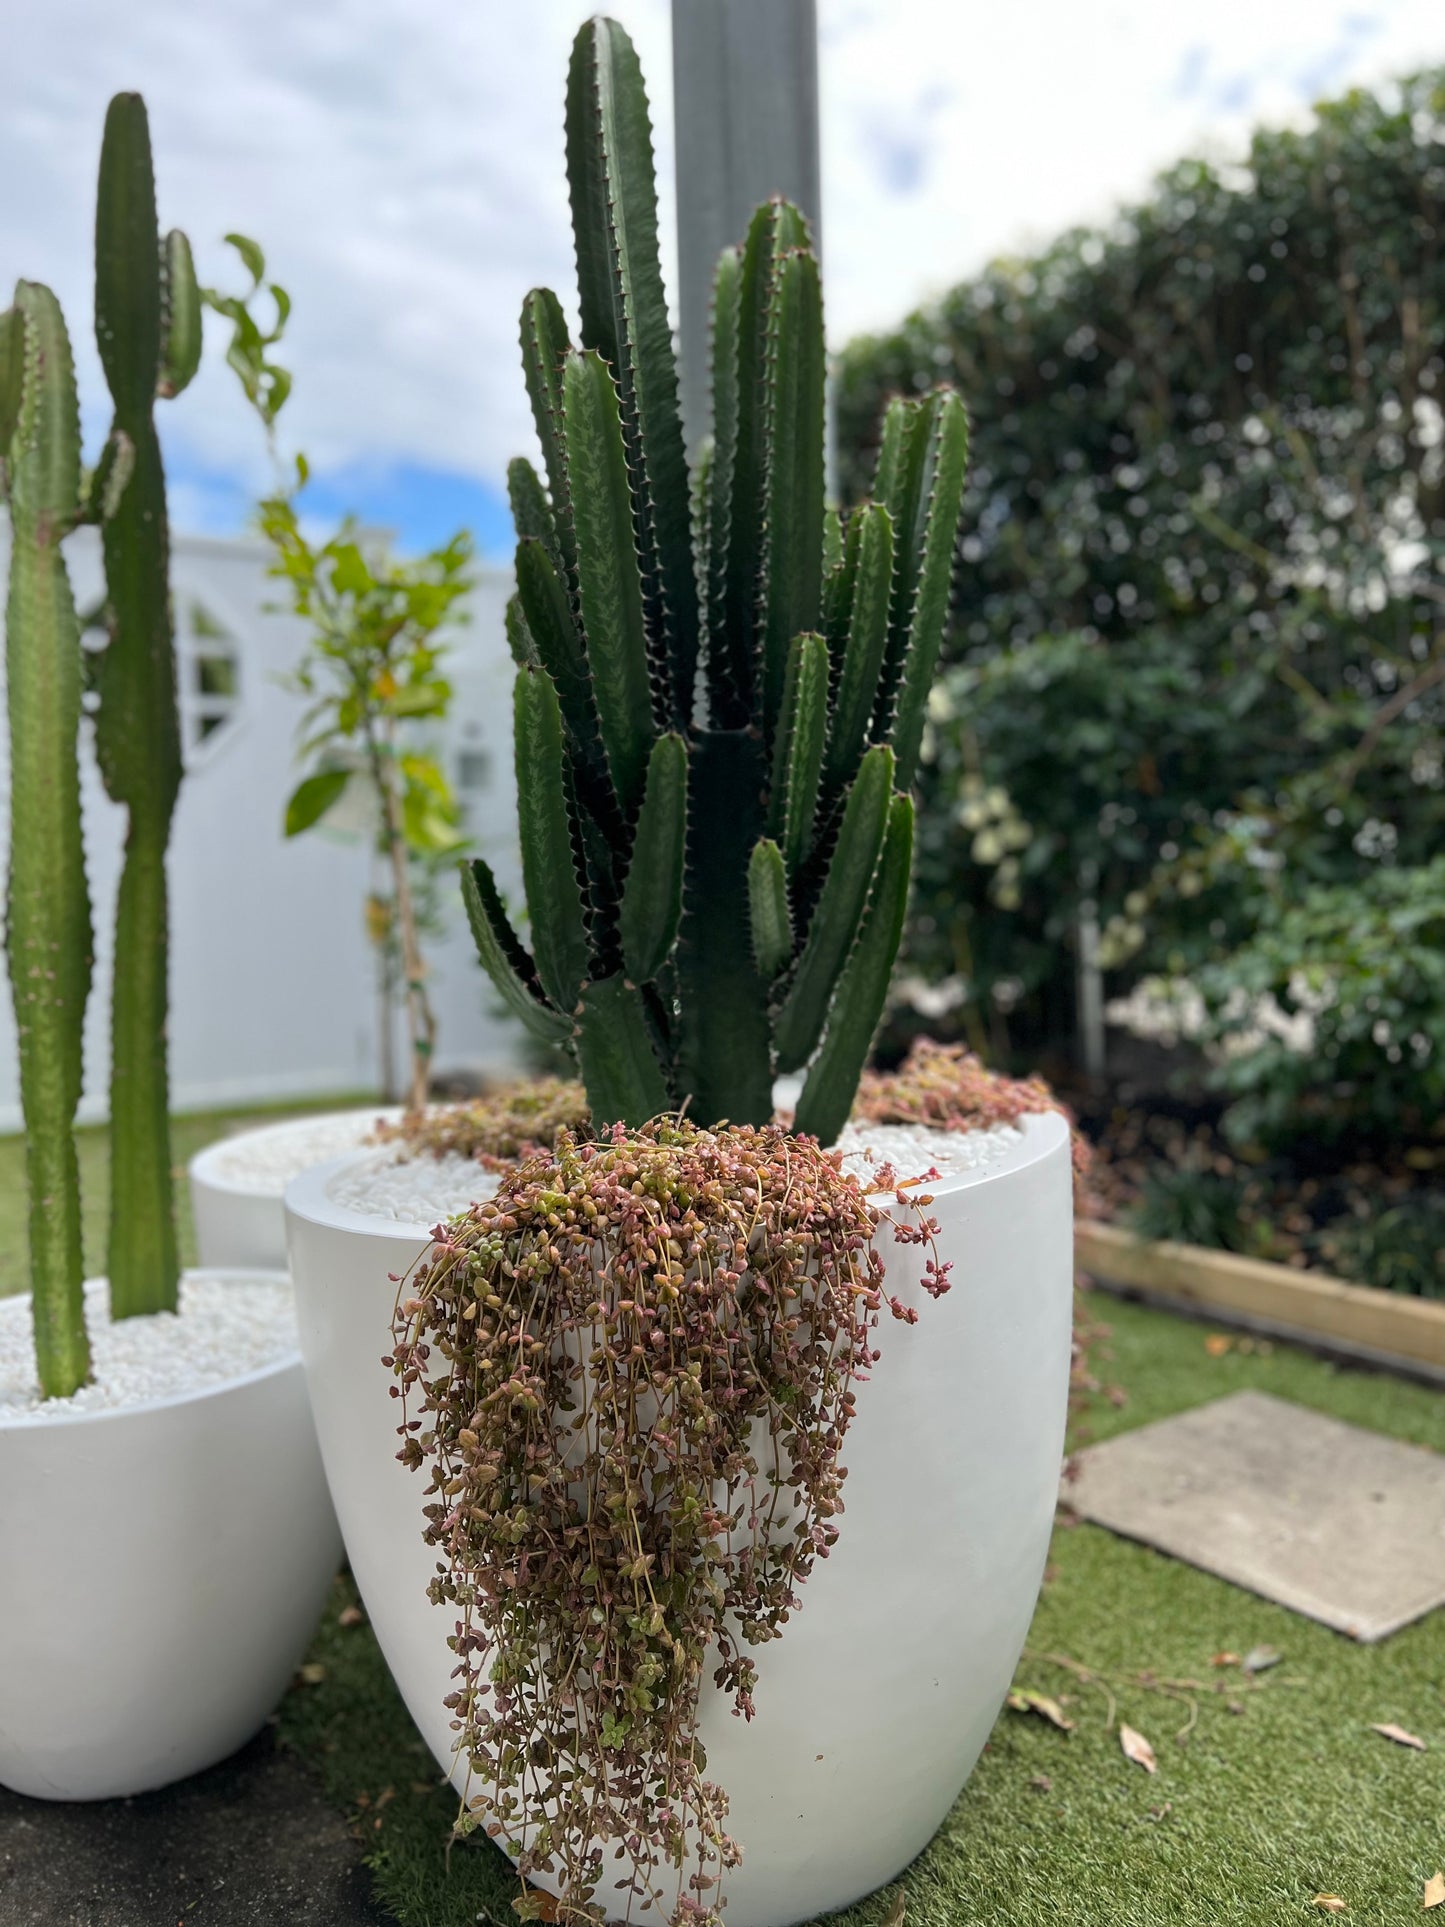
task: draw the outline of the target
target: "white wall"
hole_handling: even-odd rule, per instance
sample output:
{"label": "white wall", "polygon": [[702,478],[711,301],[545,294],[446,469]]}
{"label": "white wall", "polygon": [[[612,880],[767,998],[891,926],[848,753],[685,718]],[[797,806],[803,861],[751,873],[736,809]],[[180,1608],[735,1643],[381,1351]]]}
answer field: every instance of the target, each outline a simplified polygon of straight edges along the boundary
{"label": "white wall", "polygon": [[[271,610],[282,589],[265,575],[266,551],[257,544],[180,537],[175,542],[171,580],[181,634],[190,601],[199,599],[240,648],[240,692],[236,719],[194,751],[180,797],[169,854],[171,893],[171,1075],[174,1107],[185,1109],[377,1088],[379,1054],[374,958],[362,924],[370,861],[364,841],[322,830],[288,841],[280,833],[285,800],[296,780],[295,731],[302,702],[281,684],[304,646],[304,626]],[[483,752],[490,772],[486,788],[468,792],[469,832],[496,869],[509,902],[520,898],[511,771],[511,667],[502,626],[510,576],[491,571],[480,579],[449,664],[456,695],[444,745],[454,772],[462,751]],[[500,1069],[516,1063],[521,1042],[479,969],[456,894],[448,889],[448,933],[430,948],[439,1025],[437,1069]],[[81,748],[87,862],[96,934],[95,972],[86,1025],[84,1119],[104,1115],[107,1081],[111,933],[124,819],[100,786],[87,723]],[[20,1128],[14,1024],[7,983],[0,1000],[0,1129]],[[70,538],[65,547],[80,609],[97,603],[102,585],[98,537],[88,528]],[[8,736],[0,728],[0,846],[9,851]],[[8,532],[0,522],[0,574],[7,565]]]}

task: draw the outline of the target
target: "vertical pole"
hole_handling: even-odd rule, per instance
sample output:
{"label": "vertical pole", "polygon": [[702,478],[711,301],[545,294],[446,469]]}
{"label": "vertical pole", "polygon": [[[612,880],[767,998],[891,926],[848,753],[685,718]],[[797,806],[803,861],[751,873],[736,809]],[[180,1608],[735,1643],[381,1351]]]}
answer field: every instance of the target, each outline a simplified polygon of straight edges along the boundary
{"label": "vertical pole", "polygon": [[709,433],[708,405],[709,308],[714,268],[722,249],[742,239],[754,207],[777,194],[802,208],[821,256],[821,217],[816,0],[672,0],[679,247],[682,412],[690,452]]}

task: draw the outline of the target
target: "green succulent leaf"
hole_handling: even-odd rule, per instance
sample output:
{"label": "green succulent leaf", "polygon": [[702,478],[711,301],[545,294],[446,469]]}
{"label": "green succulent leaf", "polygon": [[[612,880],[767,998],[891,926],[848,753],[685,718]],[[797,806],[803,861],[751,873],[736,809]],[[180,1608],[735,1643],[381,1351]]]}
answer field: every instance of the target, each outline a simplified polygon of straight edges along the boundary
{"label": "green succulent leaf", "polygon": [[302,833],[317,823],[338,802],[348,786],[352,772],[344,768],[319,771],[306,778],[295,788],[286,805],[284,820],[284,835],[289,838]]}
{"label": "green succulent leaf", "polygon": [[788,896],[787,873],[781,849],[774,839],[762,838],[754,845],[748,872],[749,924],[754,959],[761,976],[769,982],[785,968],[793,954],[793,936]]}
{"label": "green succulent leaf", "polygon": [[658,738],[652,752],[622,898],[620,926],[624,962],[629,979],[637,985],[654,981],[676,939],[682,915],[687,812],[688,751],[681,736],[670,732]]}
{"label": "green succulent leaf", "polygon": [[910,887],[914,815],[912,799],[902,795],[892,797],[883,849],[864,921],[839,983],[823,1042],[808,1072],[795,1117],[794,1129],[814,1135],[825,1145],[831,1144],[847,1122],[871,1045],[883,1013],[892,972],[902,938]]}
{"label": "green succulent leaf", "polygon": [[652,703],[641,580],[634,543],[633,512],[616,386],[606,363],[594,352],[569,355],[564,376],[564,410],[578,556],[579,596],[601,736],[615,791],[625,812],[632,813],[640,799],[653,737]]}
{"label": "green succulent leaf", "polygon": [[557,690],[544,670],[518,672],[515,688],[515,755],[523,877],[532,926],[532,945],[539,979],[550,1001],[564,1012],[574,1011],[589,966],[583,901],[577,874],[573,828],[566,794],[566,756]]}
{"label": "green succulent leaf", "polygon": [[789,1072],[803,1067],[820,1039],[839,976],[856,937],[875,873],[887,823],[894,767],[892,750],[880,744],[866,752],[845,804],[836,842],[796,968],[778,1014],[774,1035],[779,1070]]}
{"label": "green succulent leaf", "polygon": [[547,1003],[532,960],[511,927],[491,870],[483,859],[459,865],[465,909],[481,963],[506,1006],[541,1044],[564,1044],[572,1035],[572,1020]]}

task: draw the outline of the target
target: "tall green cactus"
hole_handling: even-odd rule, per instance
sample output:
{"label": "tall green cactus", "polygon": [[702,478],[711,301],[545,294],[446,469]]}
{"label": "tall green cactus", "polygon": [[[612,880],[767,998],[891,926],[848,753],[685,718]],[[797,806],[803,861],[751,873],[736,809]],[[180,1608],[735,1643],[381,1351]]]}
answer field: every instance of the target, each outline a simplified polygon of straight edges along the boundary
{"label": "tall green cactus", "polygon": [[807,1069],[796,1125],[830,1142],[845,1121],[879,1019],[902,930],[912,858],[912,785],[944,625],[964,485],[967,433],[963,404],[947,389],[888,408],[873,497],[840,525],[824,503],[825,356],[820,275],[803,216],[781,200],[758,209],[744,243],[719,263],[713,315],[713,437],[688,478],[659,256],[649,114],[635,50],[617,23],[596,18],[578,32],[568,76],[566,146],[580,289],[581,342],[570,343],[556,296],[535,290],[523,304],[522,357],[547,479],[519,460],[508,474],[518,534],[517,589],[506,627],[518,668],[515,695],[516,770],[531,954],[512,930],[487,865],[474,862],[462,881],[479,954],[505,1000],[539,1039],[576,1050],[595,1118],[632,1123],[683,1105],[701,1122],[768,1120],[775,1072]]}
{"label": "tall green cactus", "polygon": [[159,236],[147,115],[140,95],[120,93],[109,104],[102,147],[96,225],[96,329],[100,356],[114,405],[114,432],[133,448],[133,475],[103,533],[110,639],[97,668],[96,749],[107,792],[129,815],[116,915],[112,999],[111,1137],[112,1161],[108,1267],[113,1315],[126,1316],[176,1308],[179,1275],[168,1110],[167,1016],[168,920],[165,856],[182,769],[169,586],[169,541],[162,457],[154,420],[154,400],[182,392],[201,357],[200,299],[185,235]]}
{"label": "tall green cactus", "polygon": [[129,444],[113,437],[86,491],[82,484],[78,405],[71,347],[60,305],[47,287],[21,281],[11,309],[0,315],[0,491],[7,497],[11,527],[10,577],[6,611],[6,669],[10,740],[12,830],[7,895],[6,944],[18,1035],[29,1198],[29,1247],[38,1377],[45,1396],[67,1397],[89,1378],[89,1352],[82,1307],[83,1263],[79,1179],[73,1125],[82,1082],[82,1032],[91,976],[91,919],[83,857],[77,748],[82,690],[80,627],[60,544],[77,522],[112,514],[129,475]]}

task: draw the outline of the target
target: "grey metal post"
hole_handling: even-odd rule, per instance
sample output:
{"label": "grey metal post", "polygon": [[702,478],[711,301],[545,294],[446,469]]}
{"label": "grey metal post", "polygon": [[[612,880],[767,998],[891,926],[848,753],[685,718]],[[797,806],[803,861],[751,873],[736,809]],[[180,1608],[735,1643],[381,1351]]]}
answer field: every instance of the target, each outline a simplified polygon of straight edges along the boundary
{"label": "grey metal post", "polygon": [[725,247],[741,240],[754,207],[774,194],[784,196],[803,209],[821,253],[817,35],[815,0],[672,0],[676,172],[679,249],[682,409],[689,450],[708,432],[709,303],[716,260]]}

